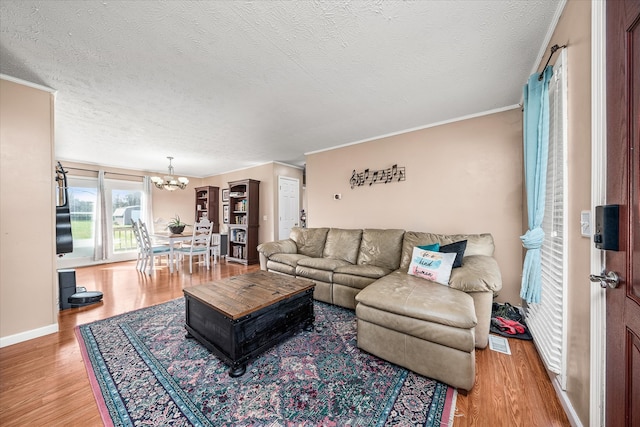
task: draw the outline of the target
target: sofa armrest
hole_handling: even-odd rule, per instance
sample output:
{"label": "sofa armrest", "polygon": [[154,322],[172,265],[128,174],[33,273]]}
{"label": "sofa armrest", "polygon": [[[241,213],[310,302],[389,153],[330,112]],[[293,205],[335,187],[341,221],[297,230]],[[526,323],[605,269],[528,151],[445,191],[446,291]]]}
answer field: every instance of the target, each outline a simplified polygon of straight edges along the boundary
{"label": "sofa armrest", "polygon": [[297,253],[297,247],[295,242],[289,238],[285,240],[275,241],[263,243],[257,246],[258,252],[268,258],[274,254],[279,253],[289,253],[293,254]]}
{"label": "sofa armrest", "polygon": [[463,267],[453,269],[449,281],[449,287],[466,292],[491,292],[495,293],[501,290],[502,286],[501,273],[497,262],[493,257],[484,255],[470,255],[463,258]]}

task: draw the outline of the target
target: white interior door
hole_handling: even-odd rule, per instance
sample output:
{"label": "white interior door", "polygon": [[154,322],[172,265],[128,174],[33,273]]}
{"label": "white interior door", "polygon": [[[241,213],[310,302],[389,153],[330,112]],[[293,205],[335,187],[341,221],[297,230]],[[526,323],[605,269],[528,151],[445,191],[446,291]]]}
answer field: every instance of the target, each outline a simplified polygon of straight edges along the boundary
{"label": "white interior door", "polygon": [[278,176],[278,200],[279,226],[278,239],[280,240],[289,238],[291,228],[299,225],[299,180],[294,178]]}

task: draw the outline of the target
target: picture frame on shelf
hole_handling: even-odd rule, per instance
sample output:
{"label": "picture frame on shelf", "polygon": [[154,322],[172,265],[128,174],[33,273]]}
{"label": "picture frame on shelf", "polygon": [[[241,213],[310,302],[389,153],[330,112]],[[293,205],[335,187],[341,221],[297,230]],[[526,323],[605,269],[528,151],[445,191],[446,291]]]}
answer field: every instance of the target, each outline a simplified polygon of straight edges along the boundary
{"label": "picture frame on shelf", "polygon": [[228,202],[229,200],[229,188],[226,188],[222,190],[222,202]]}
{"label": "picture frame on shelf", "polygon": [[229,206],[230,205],[226,204],[224,205],[223,206],[223,223],[225,224],[229,224]]}

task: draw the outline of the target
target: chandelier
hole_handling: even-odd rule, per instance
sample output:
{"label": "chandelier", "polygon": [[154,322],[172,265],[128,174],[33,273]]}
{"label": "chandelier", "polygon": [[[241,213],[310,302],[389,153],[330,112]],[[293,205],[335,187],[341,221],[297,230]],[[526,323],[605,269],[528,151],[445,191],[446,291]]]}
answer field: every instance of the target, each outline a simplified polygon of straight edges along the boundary
{"label": "chandelier", "polygon": [[185,189],[190,181],[185,177],[179,177],[177,178],[173,176],[174,172],[174,169],[171,162],[172,162],[173,157],[168,156],[169,162],[168,170],[168,174],[162,178],[155,176],[150,178],[153,183],[156,187],[160,189],[164,189],[168,191],[174,191],[179,188],[180,189]]}

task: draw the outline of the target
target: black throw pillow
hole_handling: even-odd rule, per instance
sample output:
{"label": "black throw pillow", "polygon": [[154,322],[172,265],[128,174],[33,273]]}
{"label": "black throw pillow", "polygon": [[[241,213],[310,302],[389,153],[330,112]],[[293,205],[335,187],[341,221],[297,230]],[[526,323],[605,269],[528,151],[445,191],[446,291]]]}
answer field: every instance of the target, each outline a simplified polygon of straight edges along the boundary
{"label": "black throw pillow", "polygon": [[456,257],[452,268],[457,268],[462,266],[462,261],[467,243],[467,239],[462,241],[454,242],[454,243],[442,246],[441,245],[438,252],[451,253],[456,253]]}

